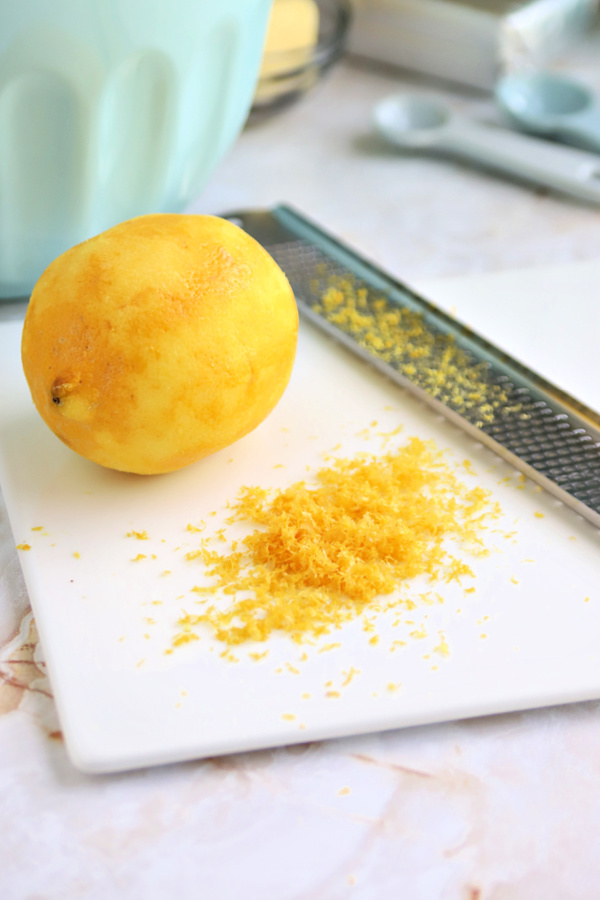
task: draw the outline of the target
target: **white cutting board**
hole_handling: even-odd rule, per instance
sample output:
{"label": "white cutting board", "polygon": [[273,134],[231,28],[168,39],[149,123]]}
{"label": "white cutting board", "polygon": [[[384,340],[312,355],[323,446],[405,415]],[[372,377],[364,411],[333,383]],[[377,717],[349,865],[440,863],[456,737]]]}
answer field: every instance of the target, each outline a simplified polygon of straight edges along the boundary
{"label": "white cutting board", "polygon": [[[16,541],[32,546],[20,554],[68,749],[75,765],[89,772],[111,771],[236,751],[600,697],[600,532],[537,488],[520,480],[520,474],[306,324],[302,326],[297,361],[289,388],[276,410],[260,428],[231,448],[169,477],[139,478],[104,470],[72,454],[48,431],[31,405],[19,362],[20,321],[0,323],[0,476]],[[475,593],[466,595],[460,585],[433,585],[446,602],[430,606],[419,602],[414,612],[375,618],[375,632],[365,631],[361,619],[304,648],[279,635],[261,646],[235,648],[236,661],[221,657],[223,647],[206,635],[167,654],[182,609],[194,612],[193,586],[201,579],[199,564],[183,559],[196,538],[185,527],[205,519],[214,530],[222,526],[226,507],[242,484],[285,486],[323,463],[322,454],[340,444],[343,455],[383,447],[378,434],[403,424],[399,444],[411,435],[434,439],[457,464],[469,458],[477,475],[464,481],[491,489],[505,515],[495,526],[515,536],[489,535],[488,544],[497,548],[488,558],[469,561],[475,573]],[[600,263],[448,281],[427,286],[427,295],[588,403],[600,409],[600,375],[598,361]],[[132,530],[147,531],[150,540],[141,542],[125,535]],[[447,656],[438,653],[442,634],[450,650]],[[266,650],[268,655],[257,662],[248,652]],[[415,583],[415,596],[428,588]]]}

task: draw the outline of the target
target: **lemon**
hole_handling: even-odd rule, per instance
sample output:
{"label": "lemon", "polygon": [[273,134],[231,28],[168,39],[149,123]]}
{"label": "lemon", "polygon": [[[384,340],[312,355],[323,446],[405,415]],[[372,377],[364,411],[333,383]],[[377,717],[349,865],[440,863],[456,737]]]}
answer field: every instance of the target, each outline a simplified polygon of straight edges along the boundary
{"label": "lemon", "polygon": [[157,214],[130,219],[68,250],[47,268],[34,288],[25,319],[21,347],[24,372],[37,410],[51,430],[75,452],[103,466],[137,474],[163,473],[179,469],[238,440],[258,426],[278,403],[290,378],[296,350],[298,314],[290,284],[274,260],[253,238],[229,221],[213,216]]}

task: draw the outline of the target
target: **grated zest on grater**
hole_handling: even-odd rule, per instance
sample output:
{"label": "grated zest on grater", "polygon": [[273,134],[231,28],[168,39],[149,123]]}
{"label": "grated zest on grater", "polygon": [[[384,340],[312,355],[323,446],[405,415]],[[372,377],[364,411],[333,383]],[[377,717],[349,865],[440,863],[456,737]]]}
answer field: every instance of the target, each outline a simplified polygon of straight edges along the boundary
{"label": "grated zest on grater", "polygon": [[[592,523],[600,528],[600,415],[549,382],[374,265],[290,207],[282,205],[269,210],[232,212],[224,216],[242,227],[271,253],[288,277],[302,315],[395,382],[415,395],[496,453]],[[427,379],[422,371],[369,345],[361,329],[327,315],[322,302],[327,289],[349,283],[354,293],[361,293],[367,314],[372,314],[375,305],[384,298],[390,309],[403,311],[422,322],[429,350]],[[461,372],[471,368],[494,402],[492,411],[482,416],[482,404],[465,405],[463,397],[447,381],[445,392],[433,388],[437,365],[441,383],[449,374],[442,370],[444,354],[450,343],[459,355]]]}

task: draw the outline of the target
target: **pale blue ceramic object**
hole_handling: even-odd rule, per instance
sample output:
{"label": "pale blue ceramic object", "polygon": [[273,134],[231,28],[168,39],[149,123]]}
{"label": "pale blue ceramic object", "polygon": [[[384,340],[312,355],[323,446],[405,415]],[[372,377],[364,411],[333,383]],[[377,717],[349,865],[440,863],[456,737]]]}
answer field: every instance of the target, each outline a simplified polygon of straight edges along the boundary
{"label": "pale blue ceramic object", "polygon": [[597,152],[600,152],[600,105],[593,91],[579,82],[559,74],[541,71],[516,73],[505,76],[496,84],[495,95],[497,104],[513,123],[524,130]]}
{"label": "pale blue ceramic object", "polygon": [[46,266],[67,248],[125,219],[148,212],[179,211],[198,194],[241,129],[252,102],[272,0],[22,0],[0,4],[0,298],[27,295]]}
{"label": "pale blue ceramic object", "polygon": [[433,98],[400,94],[384,98],[375,106],[373,123],[382,136],[392,144],[405,150],[435,152],[458,157],[533,183],[543,185],[592,203],[600,204],[600,157],[575,148],[558,146],[546,141],[510,130],[491,127],[454,114],[450,107]]}

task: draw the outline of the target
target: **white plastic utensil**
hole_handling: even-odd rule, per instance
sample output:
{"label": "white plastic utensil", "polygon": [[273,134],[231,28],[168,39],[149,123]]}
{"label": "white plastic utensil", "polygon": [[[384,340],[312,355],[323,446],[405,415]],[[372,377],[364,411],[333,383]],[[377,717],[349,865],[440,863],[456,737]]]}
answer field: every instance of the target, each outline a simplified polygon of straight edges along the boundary
{"label": "white plastic utensil", "polygon": [[498,128],[487,127],[455,115],[442,103],[436,100],[408,95],[393,95],[379,102],[374,109],[375,124],[379,132],[391,143],[407,149],[437,151],[465,158],[532,182],[543,185],[587,201],[600,202],[600,159],[593,155],[579,150],[557,146],[532,138]]}
{"label": "white plastic utensil", "polygon": [[558,139],[570,144],[600,152],[600,104],[591,90],[583,84],[560,75],[544,72],[507,74],[496,84],[495,95],[497,104],[513,123],[530,132]]}

